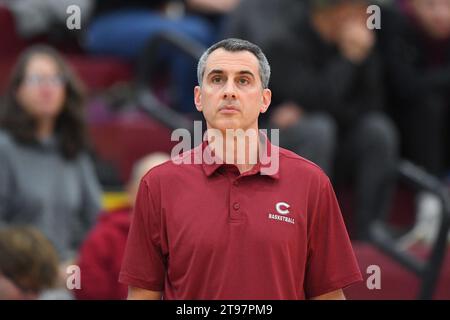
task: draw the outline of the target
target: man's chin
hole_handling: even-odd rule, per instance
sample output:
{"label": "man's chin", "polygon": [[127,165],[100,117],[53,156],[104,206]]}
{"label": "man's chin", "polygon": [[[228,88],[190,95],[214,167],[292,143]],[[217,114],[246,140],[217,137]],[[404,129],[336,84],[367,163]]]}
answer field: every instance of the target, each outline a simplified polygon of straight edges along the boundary
{"label": "man's chin", "polygon": [[241,122],[236,119],[230,119],[232,118],[228,119],[218,119],[214,124],[213,128],[220,130],[220,131],[224,131],[228,129],[232,129],[234,130],[242,128]]}

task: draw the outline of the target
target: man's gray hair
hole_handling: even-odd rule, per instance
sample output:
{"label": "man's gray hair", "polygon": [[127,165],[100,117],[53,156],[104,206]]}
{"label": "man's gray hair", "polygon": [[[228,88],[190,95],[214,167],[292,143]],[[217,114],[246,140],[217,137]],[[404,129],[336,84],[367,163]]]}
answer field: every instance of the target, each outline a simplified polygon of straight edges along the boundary
{"label": "man's gray hair", "polygon": [[202,83],[204,74],[207,60],[210,54],[217,49],[222,48],[227,51],[232,52],[246,51],[250,52],[255,55],[258,60],[259,64],[259,70],[261,81],[263,88],[268,88],[270,76],[270,66],[266,57],[260,48],[256,45],[248,41],[240,39],[232,38],[222,40],[214,44],[205,51],[200,58],[198,64],[197,71],[198,83],[201,87]]}

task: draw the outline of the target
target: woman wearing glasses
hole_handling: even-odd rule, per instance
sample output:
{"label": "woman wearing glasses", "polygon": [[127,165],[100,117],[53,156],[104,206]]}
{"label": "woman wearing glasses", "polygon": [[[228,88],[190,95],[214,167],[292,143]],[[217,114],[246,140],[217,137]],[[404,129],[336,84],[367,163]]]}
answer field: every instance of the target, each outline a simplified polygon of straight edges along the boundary
{"label": "woman wearing glasses", "polygon": [[71,259],[80,242],[93,223],[100,208],[100,188],[90,159],[87,154],[87,141],[83,116],[83,101],[79,84],[59,54],[53,49],[43,46],[36,46],[30,48],[20,56],[9,85],[4,102],[0,108],[0,225],[33,225],[42,231],[54,244],[62,260]]}

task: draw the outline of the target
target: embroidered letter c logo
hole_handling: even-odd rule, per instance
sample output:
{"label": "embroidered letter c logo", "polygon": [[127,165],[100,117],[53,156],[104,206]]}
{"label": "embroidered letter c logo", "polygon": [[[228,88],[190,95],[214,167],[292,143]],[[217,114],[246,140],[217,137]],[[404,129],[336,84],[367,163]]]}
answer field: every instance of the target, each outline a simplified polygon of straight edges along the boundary
{"label": "embroidered letter c logo", "polygon": [[289,211],[290,205],[284,202],[278,202],[276,205],[276,209],[279,214],[283,214],[284,215],[289,214]]}

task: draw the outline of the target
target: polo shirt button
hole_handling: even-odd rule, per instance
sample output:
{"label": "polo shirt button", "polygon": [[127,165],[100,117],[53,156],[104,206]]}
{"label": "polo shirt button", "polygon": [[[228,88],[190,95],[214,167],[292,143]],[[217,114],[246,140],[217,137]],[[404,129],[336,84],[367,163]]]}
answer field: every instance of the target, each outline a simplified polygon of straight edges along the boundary
{"label": "polo shirt button", "polygon": [[240,206],[241,205],[237,202],[236,201],[233,205],[233,207],[235,210],[239,210]]}
{"label": "polo shirt button", "polygon": [[235,186],[238,186],[239,184],[239,182],[237,180],[233,182],[234,187]]}

